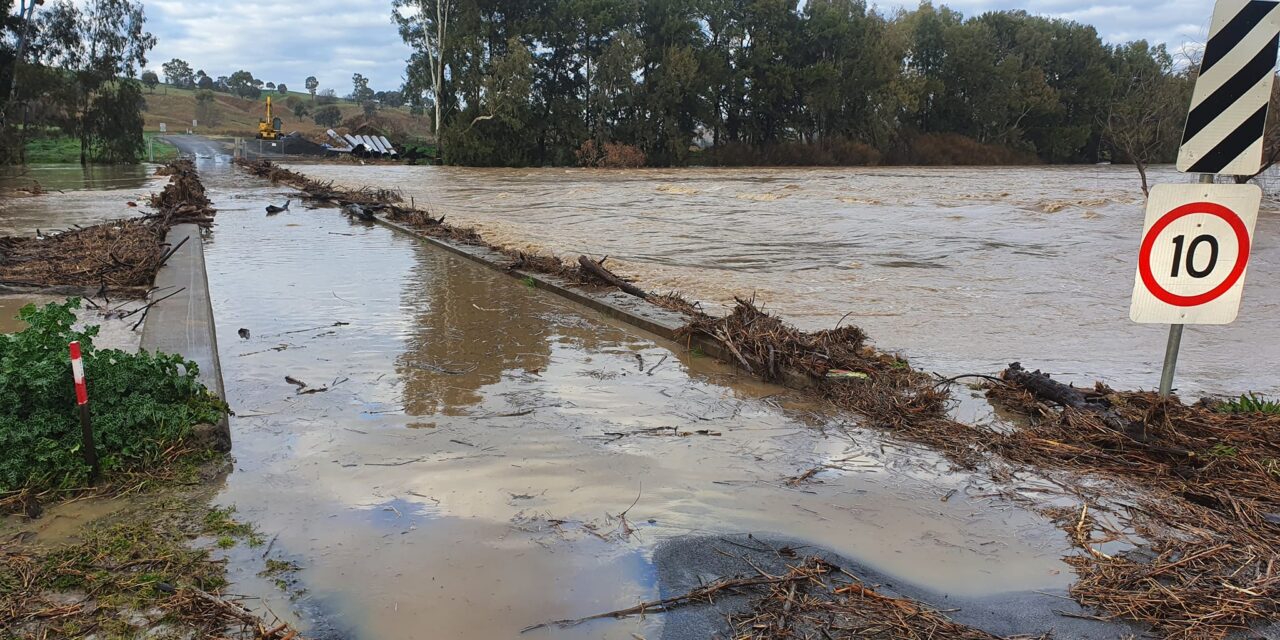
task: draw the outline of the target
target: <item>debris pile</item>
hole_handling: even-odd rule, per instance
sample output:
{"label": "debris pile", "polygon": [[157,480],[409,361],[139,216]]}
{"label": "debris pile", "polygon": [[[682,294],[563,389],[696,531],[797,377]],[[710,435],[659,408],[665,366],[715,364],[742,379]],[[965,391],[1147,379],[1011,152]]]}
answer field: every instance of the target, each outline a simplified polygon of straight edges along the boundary
{"label": "debris pile", "polygon": [[1202,401],[1192,406],[1148,392],[1116,392],[1100,384],[1087,391],[1068,386],[1014,363],[1002,374],[1003,384],[990,385],[988,394],[995,403],[1024,415],[1028,423],[1011,432],[992,436],[987,445],[1006,459],[1047,469],[1067,469],[1082,475],[1103,475],[1144,488],[1139,503],[1129,508],[1129,525],[1148,543],[1137,552],[1111,556],[1093,547],[1081,513],[1073,539],[1087,553],[1071,560],[1080,578],[1070,591],[1081,604],[1098,607],[1111,615],[1143,621],[1173,637],[1216,638],[1258,620],[1275,619],[1280,610],[1280,454],[1280,416],[1258,412],[1225,412],[1217,403]]}
{"label": "debris pile", "polygon": [[0,237],[0,286],[11,288],[81,288],[138,294],[150,286],[156,273],[174,251],[164,242],[170,226],[182,223],[195,223],[206,227],[210,225],[214,212],[191,162],[185,159],[166,165],[171,179],[161,194],[152,196],[152,205],[158,211],[150,215],[29,237]]}
{"label": "debris pile", "polygon": [[[866,344],[866,336],[861,329],[851,326],[813,332],[803,332],[762,311],[751,301],[738,298],[732,312],[725,317],[697,317],[682,330],[685,335],[697,334],[711,338],[730,352],[738,364],[748,372],[770,381],[780,381],[787,372],[799,372],[819,394],[842,407],[852,409],[898,431],[928,426],[918,434],[925,438],[940,423],[947,426],[946,412],[949,395],[931,375],[913,369],[901,356],[881,352]],[[838,374],[852,372],[854,378]]]}
{"label": "debris pile", "polygon": [[[891,430],[896,436],[937,449],[959,465],[971,469],[984,462],[1014,463],[1046,472],[1063,471],[1054,480],[1086,502],[1078,517],[1044,510],[1063,523],[1080,554],[1068,559],[1079,575],[1070,592],[1079,603],[1100,609],[1106,617],[1146,622],[1170,638],[1219,638],[1280,614],[1280,415],[1221,412],[1206,402],[1188,405],[1150,393],[1119,393],[1101,386],[1085,392],[1013,366],[988,388],[993,401],[1027,416],[1027,423],[1005,432],[964,424],[948,417],[947,381],[913,369],[905,360],[867,346],[863,332],[851,327],[804,333],[759,310],[752,301],[739,300],[729,316],[696,318],[684,331],[709,337],[724,347],[739,366],[764,379],[780,380],[787,371],[803,376],[811,392],[868,418],[871,425]],[[1108,555],[1097,547],[1102,541],[1126,539],[1126,531],[1109,530],[1087,516],[1090,503],[1097,507],[1120,495],[1137,496],[1121,515],[1137,548],[1125,554]]]}
{"label": "debris pile", "polygon": [[945,638],[957,640],[996,640],[997,636],[954,622],[942,614],[912,600],[886,595],[820,558],[810,557],[793,566],[776,581],[763,584],[764,593],[755,599],[749,612],[733,616],[730,620],[736,640],[771,640],[781,638],[830,638],[847,639],[878,638]]}
{"label": "debris pile", "polygon": [[773,575],[757,569],[758,575],[721,577],[685,593],[583,618],[547,622],[525,628],[523,632],[550,627],[570,627],[590,620],[624,617],[670,611],[681,607],[712,603],[724,595],[745,593],[753,595],[750,611],[729,617],[735,640],[771,640],[785,638],[830,638],[834,639],[879,638],[891,639],[942,638],[961,640],[997,640],[996,636],[952,621],[942,614],[912,600],[883,594],[865,584],[855,576],[817,556],[797,558],[784,574]]}
{"label": "debris pile", "polygon": [[193,223],[209,228],[216,212],[207,196],[203,185],[198,176],[194,163],[187,159],[180,159],[160,168],[168,170],[163,175],[170,175],[170,180],[160,194],[152,194],[150,201],[151,206],[158,212],[153,217],[158,217],[166,230],[174,224]]}

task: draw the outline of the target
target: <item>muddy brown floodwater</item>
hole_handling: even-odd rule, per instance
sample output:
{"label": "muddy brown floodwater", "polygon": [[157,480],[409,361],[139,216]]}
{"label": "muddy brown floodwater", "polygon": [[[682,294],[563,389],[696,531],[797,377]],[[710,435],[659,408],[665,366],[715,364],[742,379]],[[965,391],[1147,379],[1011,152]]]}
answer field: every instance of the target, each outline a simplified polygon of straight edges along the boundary
{"label": "muddy brown floodwater", "polygon": [[[821,544],[898,579],[961,597],[1031,590],[1059,591],[1070,582],[1066,538],[1045,519],[990,496],[981,478],[955,472],[929,452],[892,445],[838,416],[826,415],[779,388],[745,380],[724,367],[497,273],[375,226],[350,221],[335,210],[302,208],[268,218],[261,208],[290,194],[210,160],[199,166],[219,216],[206,252],[237,460],[219,501],[233,504],[272,544],[229,551],[234,592],[262,598],[260,606],[302,621],[312,636],[371,638],[657,638],[661,615],[519,634],[529,624],[614,610],[659,595],[652,551],[662,541],[688,535],[752,532]],[[285,593],[256,573],[264,553],[300,564],[297,586]],[[821,465],[809,483],[787,482]]]}
{"label": "muddy brown floodwater", "polygon": [[[67,229],[76,224],[87,225],[114,219],[140,215],[149,194],[161,190],[168,177],[153,176],[155,165],[125,165],[87,166],[58,164],[5,167],[0,173],[0,236],[33,234],[37,230],[46,231]],[[29,189],[35,180],[46,193],[37,197],[25,195],[14,189]],[[128,202],[135,202],[139,207],[129,207]]]}
{"label": "muddy brown floodwater", "polygon": [[[753,293],[771,309],[806,328],[829,328],[847,314],[884,348],[901,350],[926,367],[951,374],[998,371],[1014,359],[1086,383],[1098,378],[1123,388],[1156,386],[1168,328],[1130,323],[1128,310],[1143,212],[1136,172],[1131,167],[1091,166],[1000,168],[700,169],[621,171],[565,169],[471,169],[444,167],[298,165],[297,170],[346,185],[391,187],[461,223],[476,226],[492,241],[568,254],[605,255],[652,290],[678,289],[716,306]],[[1177,381],[1183,393],[1280,392],[1280,370],[1270,365],[1280,353],[1280,212],[1271,204],[1259,217],[1240,319],[1227,327],[1198,326],[1187,329]],[[1189,178],[1166,167],[1152,171],[1154,183],[1187,182]]]}

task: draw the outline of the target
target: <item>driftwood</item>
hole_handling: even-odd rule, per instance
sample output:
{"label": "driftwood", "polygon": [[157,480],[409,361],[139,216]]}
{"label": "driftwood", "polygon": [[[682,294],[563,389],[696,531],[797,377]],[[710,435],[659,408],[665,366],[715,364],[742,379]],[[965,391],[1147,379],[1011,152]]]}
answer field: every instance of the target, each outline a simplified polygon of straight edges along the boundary
{"label": "driftwood", "polygon": [[190,590],[197,598],[204,601],[227,616],[240,621],[244,625],[252,630],[254,640],[303,640],[296,630],[292,629],[287,623],[280,623],[270,628],[266,627],[262,618],[240,605],[194,587]]}
{"label": "driftwood", "polygon": [[643,602],[631,607],[574,619],[559,620],[532,625],[521,630],[522,633],[553,626],[560,627],[573,626],[587,621],[608,618],[620,618],[648,613],[663,612],[679,607],[699,602],[712,602],[712,596],[722,591],[764,585],[774,585],[799,581],[811,580],[814,576],[812,572],[802,573],[794,573],[781,576],[764,576],[745,578],[723,578],[692,590],[683,594],[658,600]]}
{"label": "driftwood", "polygon": [[1073,387],[1053,380],[1047,375],[1038,370],[1031,372],[1024,369],[1018,361],[1010,364],[1003,374],[1004,380],[1027,390],[1037,397],[1046,400],[1065,406],[1077,409],[1086,408],[1089,404],[1082,393]]}
{"label": "driftwood", "polygon": [[1104,399],[1100,401],[1089,401],[1079,389],[1053,380],[1046,374],[1039,371],[1028,372],[1018,362],[1013,362],[1001,375],[1006,382],[1026,390],[1037,398],[1053,402],[1071,410],[1095,414],[1107,428],[1124,437],[1132,446],[1165,455],[1188,460],[1196,458],[1195,452],[1184,448],[1165,445],[1149,436],[1145,423],[1125,418]]}
{"label": "driftwood", "polygon": [[596,262],[583,255],[578,258],[578,263],[582,272],[620,289],[626,293],[644,299],[649,297],[648,293],[631,283],[624,280],[602,266],[607,257]]}

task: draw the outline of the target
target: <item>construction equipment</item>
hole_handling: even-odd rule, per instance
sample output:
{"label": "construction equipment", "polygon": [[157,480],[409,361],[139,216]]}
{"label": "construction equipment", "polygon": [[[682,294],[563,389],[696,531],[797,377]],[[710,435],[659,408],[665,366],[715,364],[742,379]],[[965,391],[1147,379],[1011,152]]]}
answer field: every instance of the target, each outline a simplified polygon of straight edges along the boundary
{"label": "construction equipment", "polygon": [[282,119],[278,117],[273,117],[272,100],[269,95],[266,99],[266,117],[260,119],[256,136],[257,139],[268,140],[278,140],[282,135]]}

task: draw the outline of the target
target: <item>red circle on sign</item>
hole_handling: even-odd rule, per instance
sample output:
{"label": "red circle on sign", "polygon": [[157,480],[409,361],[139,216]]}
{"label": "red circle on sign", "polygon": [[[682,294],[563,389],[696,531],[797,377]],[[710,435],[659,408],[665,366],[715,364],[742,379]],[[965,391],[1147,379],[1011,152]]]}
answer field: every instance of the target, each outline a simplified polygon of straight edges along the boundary
{"label": "red circle on sign", "polygon": [[[1205,304],[1219,297],[1237,283],[1242,276],[1247,265],[1250,243],[1248,230],[1240,217],[1227,207],[1211,202],[1197,202],[1179,206],[1163,216],[1151,227],[1141,245],[1139,259],[1139,272],[1144,285],[1156,298],[1170,305],[1188,307]],[[1172,293],[1158,283],[1151,269],[1150,258],[1157,238],[1161,232],[1176,220],[1197,213],[1202,213],[1216,216],[1229,224],[1235,233],[1239,249],[1235,265],[1224,281],[1209,291],[1193,296],[1185,296]]]}

